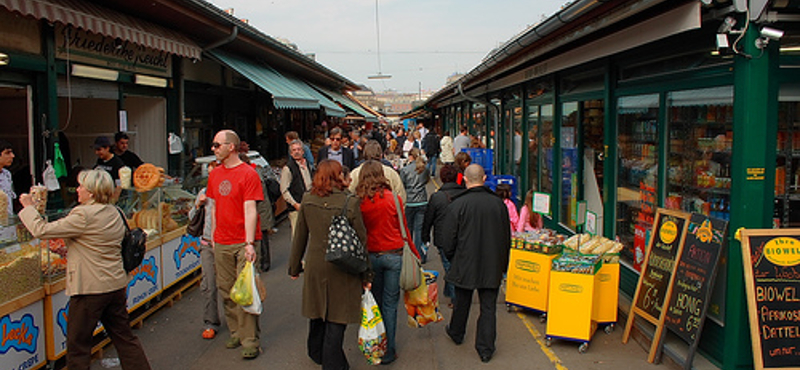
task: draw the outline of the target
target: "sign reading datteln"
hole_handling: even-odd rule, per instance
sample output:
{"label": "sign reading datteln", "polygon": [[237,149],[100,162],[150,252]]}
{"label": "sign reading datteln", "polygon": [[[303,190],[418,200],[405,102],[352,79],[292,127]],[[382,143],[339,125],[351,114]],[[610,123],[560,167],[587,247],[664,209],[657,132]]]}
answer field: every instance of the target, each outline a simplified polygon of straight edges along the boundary
{"label": "sign reading datteln", "polygon": [[755,369],[800,369],[800,229],[742,229],[741,234],[743,262]]}

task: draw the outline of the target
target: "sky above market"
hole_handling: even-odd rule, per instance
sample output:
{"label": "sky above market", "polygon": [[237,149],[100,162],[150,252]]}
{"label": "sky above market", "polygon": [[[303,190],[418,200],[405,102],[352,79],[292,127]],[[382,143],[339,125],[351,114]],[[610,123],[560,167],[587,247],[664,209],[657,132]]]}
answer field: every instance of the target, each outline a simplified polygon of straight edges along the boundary
{"label": "sky above market", "polygon": [[[436,91],[445,86],[447,77],[455,73],[466,73],[475,68],[489,52],[527,28],[540,22],[556,12],[565,4],[564,0],[307,0],[211,0],[213,4],[222,9],[234,8],[234,17],[246,20],[260,31],[274,38],[287,40],[296,45],[303,54],[314,54],[318,62],[355,83],[365,85],[377,92],[389,90],[406,93],[416,93],[427,90]],[[369,79],[378,74],[391,75],[390,79]],[[376,8],[379,31],[376,27]]]}

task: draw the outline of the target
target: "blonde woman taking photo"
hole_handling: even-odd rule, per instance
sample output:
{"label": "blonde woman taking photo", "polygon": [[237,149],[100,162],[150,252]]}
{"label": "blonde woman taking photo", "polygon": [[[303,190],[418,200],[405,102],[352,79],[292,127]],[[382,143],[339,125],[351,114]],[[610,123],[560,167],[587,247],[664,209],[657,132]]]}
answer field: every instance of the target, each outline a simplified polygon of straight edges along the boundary
{"label": "blonde woman taking photo", "polygon": [[123,369],[151,369],[139,340],[133,333],[130,327],[126,303],[126,289],[128,277],[124,270],[121,253],[121,243],[126,230],[123,217],[111,202],[115,188],[114,181],[106,171],[95,169],[81,172],[78,177],[79,185],[77,189],[79,205],[72,209],[67,216],[53,222],[46,222],[38,212],[30,194],[22,194],[19,199],[23,207],[18,216],[35,238],[48,239],[63,238],[67,248],[66,294],[70,297],[69,302],[67,337],[67,367],[72,370],[86,370],[90,369],[93,333],[100,320],[117,350]]}

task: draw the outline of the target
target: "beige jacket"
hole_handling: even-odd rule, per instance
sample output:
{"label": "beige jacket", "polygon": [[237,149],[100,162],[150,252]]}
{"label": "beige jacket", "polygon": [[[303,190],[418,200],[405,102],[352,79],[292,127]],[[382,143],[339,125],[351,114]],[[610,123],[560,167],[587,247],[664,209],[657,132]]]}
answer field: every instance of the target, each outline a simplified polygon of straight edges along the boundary
{"label": "beige jacket", "polygon": [[[389,181],[392,193],[397,194],[405,205],[407,198],[406,191],[401,178],[396,170],[383,164],[383,169],[384,175]],[[350,191],[355,194],[359,180],[359,176],[361,167],[359,166],[351,171],[350,175],[352,180],[349,186]]]}
{"label": "beige jacket", "polygon": [[94,203],[76,206],[66,217],[49,223],[42,218],[33,206],[26,207],[19,213],[19,217],[34,237],[44,239],[63,238],[68,249],[67,260],[66,295],[71,296],[76,295],[105,293],[114,291],[127,287],[128,277],[123,268],[121,252],[121,242],[126,230],[121,217],[115,206]]}

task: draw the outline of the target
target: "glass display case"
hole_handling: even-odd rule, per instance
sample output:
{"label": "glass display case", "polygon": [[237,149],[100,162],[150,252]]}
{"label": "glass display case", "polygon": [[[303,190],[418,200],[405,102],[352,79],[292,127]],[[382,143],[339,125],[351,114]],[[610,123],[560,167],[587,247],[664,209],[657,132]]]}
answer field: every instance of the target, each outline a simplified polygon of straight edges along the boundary
{"label": "glass display case", "polygon": [[9,216],[4,222],[0,222],[0,288],[0,307],[27,294],[43,287],[42,272],[42,254],[39,240],[33,238],[16,216]]}
{"label": "glass display case", "polygon": [[[195,195],[181,189],[180,185],[173,184],[163,186],[147,192],[140,193],[133,190],[123,190],[117,204],[123,211],[131,228],[139,227],[146,231],[148,238],[148,250],[156,247],[164,241],[182,235],[185,226],[188,222],[188,214],[194,203]],[[63,278],[66,270],[66,247],[61,239],[45,240],[33,247],[38,254],[41,249],[41,264],[38,279],[44,278],[45,283],[56,284]],[[48,212],[46,216],[49,221],[56,220],[67,215],[71,209],[66,209],[61,211]],[[28,232],[20,224],[24,236]]]}

